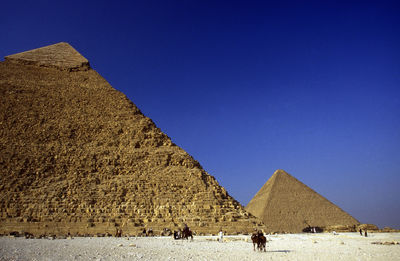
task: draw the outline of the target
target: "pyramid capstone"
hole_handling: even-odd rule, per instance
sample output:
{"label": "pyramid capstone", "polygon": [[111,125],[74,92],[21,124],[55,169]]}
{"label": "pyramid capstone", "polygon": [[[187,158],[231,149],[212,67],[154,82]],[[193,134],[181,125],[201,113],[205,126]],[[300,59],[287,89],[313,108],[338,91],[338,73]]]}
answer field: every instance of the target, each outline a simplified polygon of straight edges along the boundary
{"label": "pyramid capstone", "polygon": [[78,70],[86,70],[90,68],[88,60],[84,57],[78,52],[69,44],[64,42],[59,43],[55,44],[31,50],[11,55],[5,57],[5,60],[16,63],[41,66],[44,67],[52,67],[57,68],[63,70],[71,71]]}

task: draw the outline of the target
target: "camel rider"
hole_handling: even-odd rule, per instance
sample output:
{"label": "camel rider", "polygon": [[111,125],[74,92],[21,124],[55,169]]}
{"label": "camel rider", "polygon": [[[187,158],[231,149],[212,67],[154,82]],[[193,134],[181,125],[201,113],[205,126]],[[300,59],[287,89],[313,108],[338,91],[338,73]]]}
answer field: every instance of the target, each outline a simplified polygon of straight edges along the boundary
{"label": "camel rider", "polygon": [[186,223],[185,222],[183,232],[188,232],[190,230]]}

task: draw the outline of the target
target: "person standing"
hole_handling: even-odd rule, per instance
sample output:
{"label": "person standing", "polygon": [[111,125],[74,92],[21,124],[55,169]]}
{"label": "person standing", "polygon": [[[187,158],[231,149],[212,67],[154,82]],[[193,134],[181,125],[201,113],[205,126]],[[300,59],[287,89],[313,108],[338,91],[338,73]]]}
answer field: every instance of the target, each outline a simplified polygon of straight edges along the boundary
{"label": "person standing", "polygon": [[223,242],[223,237],[224,233],[223,233],[222,229],[221,229],[218,235],[219,239],[219,242]]}

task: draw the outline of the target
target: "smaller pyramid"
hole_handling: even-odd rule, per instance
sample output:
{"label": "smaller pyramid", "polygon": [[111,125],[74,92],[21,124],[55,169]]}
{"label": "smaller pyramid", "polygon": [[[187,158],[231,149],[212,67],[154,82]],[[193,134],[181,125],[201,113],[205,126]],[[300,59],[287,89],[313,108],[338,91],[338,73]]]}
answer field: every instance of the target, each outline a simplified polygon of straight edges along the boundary
{"label": "smaller pyramid", "polygon": [[281,232],[298,233],[309,227],[324,227],[340,225],[347,226],[353,226],[359,224],[357,220],[334,204],[289,174],[282,170],[277,170],[258,192],[248,204],[245,209],[263,221],[268,232]]}
{"label": "smaller pyramid", "polygon": [[69,44],[64,42],[59,43],[55,44],[31,50],[11,55],[5,57],[5,60],[10,62],[29,65],[34,65],[44,67],[50,67],[57,68],[63,70],[69,71],[88,70],[90,67],[88,60],[84,57],[78,52]]}

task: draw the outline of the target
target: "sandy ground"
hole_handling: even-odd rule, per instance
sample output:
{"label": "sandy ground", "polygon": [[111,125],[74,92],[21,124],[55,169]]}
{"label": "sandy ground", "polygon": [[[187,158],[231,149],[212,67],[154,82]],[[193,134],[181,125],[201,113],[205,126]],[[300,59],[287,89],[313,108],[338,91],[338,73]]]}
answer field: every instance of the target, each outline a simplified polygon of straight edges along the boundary
{"label": "sandy ground", "polygon": [[170,237],[132,238],[95,238],[49,239],[32,239],[5,237],[0,237],[0,260],[227,260],[231,261],[236,260],[334,260],[400,260],[400,245],[382,245],[372,244],[372,242],[400,242],[400,233],[370,233],[369,238],[362,237],[357,233],[341,233],[337,235],[323,233],[325,234],[304,234],[268,235],[267,252],[254,252],[249,236],[224,236],[225,242],[221,243],[216,241],[217,237],[209,236],[203,236],[195,237],[193,241],[174,240]]}

